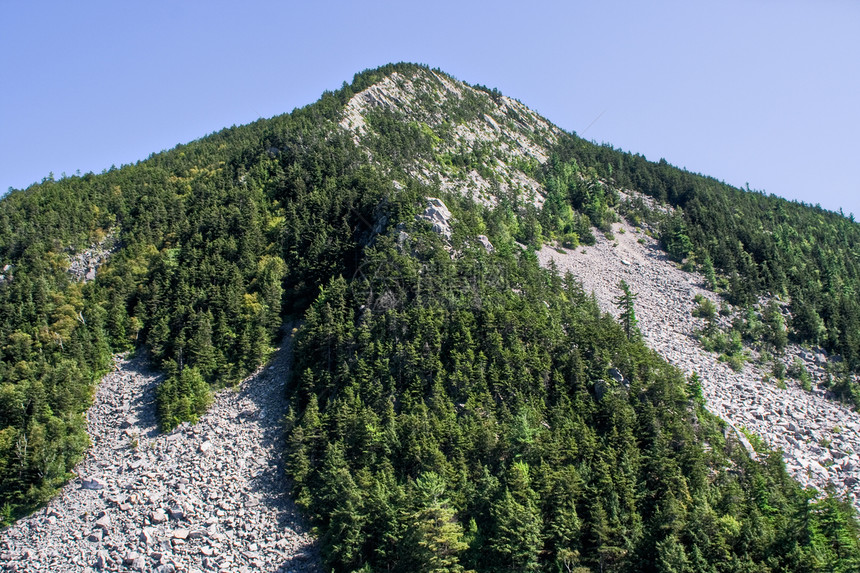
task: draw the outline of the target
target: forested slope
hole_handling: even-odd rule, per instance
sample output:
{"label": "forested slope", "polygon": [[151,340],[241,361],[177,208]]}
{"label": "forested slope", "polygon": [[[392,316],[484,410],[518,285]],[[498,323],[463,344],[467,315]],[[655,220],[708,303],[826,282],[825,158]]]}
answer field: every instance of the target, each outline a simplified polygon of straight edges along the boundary
{"label": "forested slope", "polygon": [[[855,224],[834,215],[727,188],[709,179],[581,141],[494,90],[470,87],[421,66],[398,64],[358,74],[352,84],[288,115],[225,130],[117,170],[44,182],[4,198],[0,210],[0,264],[10,266],[0,286],[0,490],[7,519],[43,501],[64,479],[87,445],[82,419],[93,385],[115,351],[142,348],[168,374],[159,394],[163,428],[196,418],[207,406],[211,386],[232,383],[264,361],[285,314],[301,315],[286,456],[297,497],[317,524],[325,555],[335,570],[482,570],[791,571],[853,571],[859,566],[858,530],[850,508],[832,497],[816,501],[787,476],[777,453],[758,464],[723,434],[721,423],[703,410],[698,388],[598,310],[571,276],[564,280],[540,269],[530,248],[555,238],[569,246],[593,240],[592,224],[605,230],[619,209],[617,187],[632,186],[684,208],[664,224],[666,245],[674,256],[707,256],[728,276],[732,296],[742,303],[764,288],[811,300],[835,287],[850,311],[856,274]],[[66,272],[71,256],[108,236],[115,250],[91,282],[80,282]],[[856,327],[809,304],[823,325],[817,339],[855,361]],[[757,238],[777,236],[768,219],[806,239],[777,266],[764,257],[782,245],[775,239],[754,251]],[[455,215],[441,235],[422,220],[427,198],[441,196]],[[731,199],[738,215],[710,217]],[[761,225],[740,222],[757,208]],[[797,317],[798,337],[811,336]]]}
{"label": "forested slope", "polygon": [[614,186],[634,189],[677,208],[673,216],[662,222],[661,232],[667,251],[678,260],[687,258],[704,268],[714,267],[725,277],[721,283],[733,303],[742,306],[753,304],[759,296],[779,297],[790,303],[792,335],[799,341],[824,347],[843,356],[852,370],[860,364],[860,227],[851,217],[754,191],[737,189],[711,178],[683,171],[662,160],[657,163],[646,161],[644,157],[618,151],[609,146],[600,146],[573,137],[565,138],[556,150],[561,160],[592,168]]}
{"label": "forested slope", "polygon": [[[220,132],[137,163],[97,175],[50,180],[4,197],[0,214],[0,263],[9,267],[0,286],[0,494],[7,516],[43,500],[62,482],[87,445],[82,415],[89,403],[93,384],[109,365],[111,352],[143,347],[169,376],[160,392],[163,427],[169,428],[182,420],[192,420],[204,410],[209,400],[209,386],[234,382],[265,359],[274,333],[281,325],[283,308],[300,311],[326,279],[356,265],[357,234],[392,186],[367,166],[350,139],[336,130],[333,120],[339,104],[329,93],[316,105],[284,116]],[[109,234],[118,247],[93,282],[77,282],[67,271],[71,256]]]}
{"label": "forested slope", "polygon": [[333,279],[310,308],[299,338],[292,416],[288,419],[289,468],[298,498],[320,526],[323,553],[337,571],[366,570],[423,571],[473,569],[479,571],[756,571],[851,570],[857,566],[857,529],[849,507],[831,499],[815,502],[786,475],[778,452],[759,463],[751,461],[742,446],[724,436],[721,423],[703,408],[698,387],[624,331],[569,276],[564,280],[539,268],[532,255],[498,241],[496,221],[470,218],[475,230],[483,223],[497,249],[490,255],[479,246],[455,243],[460,255],[452,262],[432,231],[412,230],[401,248],[381,240],[370,252],[368,265],[360,280]]}

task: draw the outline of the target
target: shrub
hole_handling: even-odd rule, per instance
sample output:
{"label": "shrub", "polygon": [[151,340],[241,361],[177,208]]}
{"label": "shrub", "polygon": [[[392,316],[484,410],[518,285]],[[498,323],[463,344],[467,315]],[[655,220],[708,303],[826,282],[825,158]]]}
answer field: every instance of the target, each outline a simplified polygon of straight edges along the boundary
{"label": "shrub", "polygon": [[209,386],[204,380],[199,371],[193,367],[185,367],[179,373],[168,377],[161,385],[158,390],[158,404],[163,430],[167,431],[186,421],[196,423],[198,417],[204,413],[212,400]]}
{"label": "shrub", "polygon": [[700,295],[696,295],[695,300],[698,304],[692,313],[694,317],[705,318],[703,319],[711,320],[715,318],[717,310],[715,304],[709,299]]}

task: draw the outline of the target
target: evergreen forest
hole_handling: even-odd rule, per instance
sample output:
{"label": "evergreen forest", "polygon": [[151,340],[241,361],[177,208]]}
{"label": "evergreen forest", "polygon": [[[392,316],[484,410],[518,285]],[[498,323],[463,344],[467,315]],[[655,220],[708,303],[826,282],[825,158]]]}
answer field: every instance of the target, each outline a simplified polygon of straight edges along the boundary
{"label": "evergreen forest", "polygon": [[[157,396],[162,430],[199,418],[217,389],[234,385],[268,358],[286,320],[298,319],[284,454],[294,496],[314,525],[327,566],[334,571],[850,572],[860,570],[860,528],[853,507],[833,493],[805,490],[787,474],[779,452],[763,451],[755,462],[721,421],[706,410],[699,379],[686,377],[646,347],[635,330],[635,283],[626,290],[629,315],[622,325],[603,312],[576,279],[539,266],[534,250],[547,241],[570,248],[589,243],[619,216],[652,223],[670,257],[703,271],[729,301],[741,308],[772,298],[789,308],[789,338],[842,355],[844,370],[837,386],[848,402],[860,395],[850,376],[860,365],[860,227],[849,217],[726,184],[559,131],[543,162],[506,158],[517,171],[539,182],[546,194],[540,205],[498,185],[493,205],[441,188],[438,178],[415,169],[498,177],[501,148],[488,144],[456,149],[457,125],[498,112],[504,96],[482,86],[464,87],[460,98],[430,98],[443,73],[413,64],[394,64],[356,74],[353,82],[294,112],[222,131],[100,174],[52,177],[3,197],[0,208],[0,521],[6,524],[42,505],[63,485],[89,445],[84,417],[96,385],[118,352],[142,352],[166,375]],[[366,137],[359,138],[338,125],[352,96],[395,75],[428,86],[419,110],[368,110]],[[454,216],[450,238],[421,219],[429,196],[441,198]],[[110,253],[91,281],[69,272],[75,257],[95,249]],[[623,189],[636,190],[671,208],[667,215],[621,198]],[[508,105],[509,125],[525,129],[530,123]]]}

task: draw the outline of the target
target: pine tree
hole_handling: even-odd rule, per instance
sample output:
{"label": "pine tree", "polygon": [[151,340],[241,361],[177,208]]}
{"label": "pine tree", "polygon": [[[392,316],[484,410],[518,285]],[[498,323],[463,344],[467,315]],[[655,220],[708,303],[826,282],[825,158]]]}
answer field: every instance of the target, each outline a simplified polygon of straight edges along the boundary
{"label": "pine tree", "polygon": [[364,528],[367,520],[362,501],[362,493],[353,478],[346,461],[342,442],[336,442],[329,445],[319,474],[320,490],[314,513],[328,522],[327,533],[321,537],[321,549],[326,558],[340,570],[354,570],[360,568],[365,557],[361,552],[361,547],[365,540]]}
{"label": "pine tree", "polygon": [[773,345],[776,350],[782,350],[787,343],[787,334],[785,326],[785,321],[776,302],[771,300],[766,306],[762,312],[762,319],[767,327],[765,334],[766,341]]}
{"label": "pine tree", "polygon": [[490,546],[496,554],[501,570],[518,571],[531,571],[539,569],[538,554],[543,545],[541,535],[542,521],[539,509],[536,503],[536,496],[530,484],[529,466],[522,462],[516,462],[508,471],[508,485],[501,497],[491,506],[491,514],[495,523],[495,531],[490,540]]}
{"label": "pine tree", "polygon": [[493,505],[491,510],[493,519],[496,525],[496,531],[490,541],[490,546],[497,555],[501,570],[516,571],[530,571],[538,569],[538,553],[541,547],[540,528],[540,516],[537,509],[529,499],[525,505],[517,501],[509,489],[506,489],[502,497]]}
{"label": "pine tree", "polygon": [[456,519],[455,513],[444,494],[445,485],[443,479],[433,472],[426,472],[419,477],[416,484],[421,500],[421,506],[411,517],[411,527],[416,543],[414,559],[416,566],[413,570],[424,573],[463,572],[463,568],[459,561],[459,555],[469,547],[463,540],[464,535],[463,528]]}
{"label": "pine tree", "polygon": [[706,251],[702,265],[702,272],[705,276],[706,286],[710,289],[714,289],[716,285],[716,276],[714,267],[713,262],[708,253]]}
{"label": "pine tree", "polygon": [[208,311],[206,312],[197,314],[194,321],[194,333],[188,345],[188,350],[190,363],[196,367],[206,379],[213,373],[217,366],[214,346],[212,343],[212,314]]}
{"label": "pine tree", "polygon": [[690,571],[689,562],[684,547],[673,533],[657,543],[655,548],[657,555],[657,570],[660,573],[683,573]]}
{"label": "pine tree", "polygon": [[623,279],[619,282],[618,287],[622,292],[615,300],[616,305],[621,313],[619,318],[627,338],[631,340],[637,337],[638,332],[637,327],[638,322],[635,313],[634,304],[638,295],[632,292],[628,284]]}

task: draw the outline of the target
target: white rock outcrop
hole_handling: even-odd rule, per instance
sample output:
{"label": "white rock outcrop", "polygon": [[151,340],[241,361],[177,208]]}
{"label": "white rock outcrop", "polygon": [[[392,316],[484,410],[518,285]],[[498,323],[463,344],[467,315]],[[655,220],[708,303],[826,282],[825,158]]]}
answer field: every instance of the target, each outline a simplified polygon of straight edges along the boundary
{"label": "white rock outcrop", "polygon": [[[434,133],[433,153],[437,156],[473,154],[480,156],[479,165],[460,168],[446,167],[434,160],[417,159],[408,169],[411,175],[428,185],[438,185],[441,190],[468,196],[485,205],[496,205],[499,197],[512,193],[539,206],[544,202],[543,188],[534,178],[522,169],[522,164],[543,164],[549,159],[549,152],[561,133],[559,129],[518,101],[501,95],[493,96],[434,71],[421,69],[410,72],[395,72],[353,96],[345,107],[339,125],[352,134],[352,139],[373,158],[365,140],[372,135],[372,128],[365,117],[375,110],[386,110],[401,115],[404,122],[419,123]],[[469,119],[451,123],[444,107],[461,103],[467,98],[480,101],[487,111]],[[435,136],[437,130],[443,137]]]}
{"label": "white rock outcrop", "polygon": [[431,197],[427,199],[428,205],[422,214],[417,217],[430,223],[434,231],[438,233],[446,239],[450,240],[452,233],[451,223],[452,214],[442,200]]}

